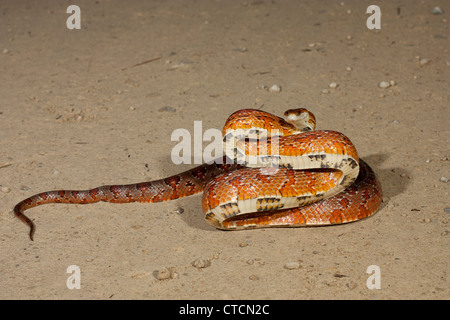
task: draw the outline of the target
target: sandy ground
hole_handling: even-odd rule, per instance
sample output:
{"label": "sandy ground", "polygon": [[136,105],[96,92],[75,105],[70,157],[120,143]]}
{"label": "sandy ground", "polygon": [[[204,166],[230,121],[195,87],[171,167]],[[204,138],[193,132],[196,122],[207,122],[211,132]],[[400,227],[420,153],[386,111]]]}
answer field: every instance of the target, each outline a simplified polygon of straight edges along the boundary
{"label": "sandy ground", "polygon": [[[0,138],[0,299],[432,299],[449,299],[449,246],[450,242],[449,185],[443,177],[450,178],[449,121],[449,6],[447,1],[211,1],[2,1],[0,5]],[[193,133],[194,120],[202,120],[203,130],[221,127],[230,113],[248,106],[281,115],[285,109],[303,105],[316,114],[319,129],[339,130],[352,139],[360,155],[374,168],[384,188],[384,201],[377,215],[359,222],[335,227],[257,230],[224,233],[203,222],[200,195],[159,204],[44,205],[27,211],[37,226],[34,243],[28,239],[28,229],[10,211],[18,201],[39,192],[57,189],[86,189],[106,184],[132,183],[161,178],[187,170],[195,165],[175,165],[169,156],[176,143],[170,140],[173,129],[184,128]],[[81,30],[66,29],[67,7],[76,3],[81,9]],[[368,30],[366,8],[373,3],[381,7],[381,30]],[[80,267],[81,289],[68,290],[66,283],[70,264]],[[367,288],[368,266],[379,266],[382,289]],[[171,271],[167,280],[156,279],[164,267]],[[392,80],[394,85],[382,90],[378,83]],[[282,89],[277,94],[266,89],[276,83]],[[432,7],[440,6],[445,13],[430,14]]]}

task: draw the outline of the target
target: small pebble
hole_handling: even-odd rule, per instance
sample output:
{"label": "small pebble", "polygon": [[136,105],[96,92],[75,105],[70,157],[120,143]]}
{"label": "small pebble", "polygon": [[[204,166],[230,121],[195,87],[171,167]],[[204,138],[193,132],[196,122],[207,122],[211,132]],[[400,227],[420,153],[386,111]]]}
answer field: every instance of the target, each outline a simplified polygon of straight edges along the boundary
{"label": "small pebble", "polygon": [[442,14],[444,12],[440,7],[436,6],[437,7],[433,7],[431,10],[431,14],[438,15]]}
{"label": "small pebble", "polygon": [[212,259],[218,259],[220,255],[220,252],[216,252],[212,257]]}
{"label": "small pebble", "polygon": [[273,85],[269,88],[269,92],[275,93],[279,93],[281,91],[281,87],[275,84]]}
{"label": "small pebble", "polygon": [[155,274],[155,276],[157,280],[161,280],[174,279],[178,277],[178,275],[175,271],[174,268],[164,268],[161,270],[157,270]]}
{"label": "small pebble", "polygon": [[135,111],[135,107],[132,106],[130,107],[129,108],[130,111]]}
{"label": "small pebble", "polygon": [[8,54],[9,52],[9,50],[5,48],[5,50],[4,48],[2,52],[4,53],[2,54]]}
{"label": "small pebble", "polygon": [[444,176],[442,176],[439,180],[440,182],[447,183],[448,182],[448,178]]}
{"label": "small pebble", "polygon": [[419,64],[421,65],[425,65],[429,64],[431,60],[429,59],[427,59],[423,58],[419,60]]}
{"label": "small pebble", "polygon": [[346,286],[351,290],[355,289],[357,286],[356,282],[352,281],[351,281],[347,283],[346,282]]}
{"label": "small pebble", "polygon": [[181,207],[177,207],[179,208],[174,209],[172,212],[176,214],[182,214],[184,211],[185,210]]}
{"label": "small pebble", "polygon": [[390,80],[389,82],[390,86],[395,86],[396,84],[397,83],[393,80]]}
{"label": "small pebble", "polygon": [[187,66],[192,62],[187,61],[185,62],[181,62],[173,65],[169,67],[169,70],[175,70],[179,68],[182,69],[189,67]]}
{"label": "small pebble", "polygon": [[11,189],[5,186],[2,186],[0,190],[2,190],[0,191],[4,193],[8,193],[12,190]]}
{"label": "small pebble", "polygon": [[389,82],[385,81],[381,81],[379,84],[379,87],[385,89],[385,88],[389,88],[391,86]]}
{"label": "small pebble", "polygon": [[337,88],[338,84],[335,82],[333,82],[329,84],[329,88],[333,89]]}
{"label": "small pebble", "polygon": [[321,92],[323,94],[328,94],[330,91],[327,89],[322,89]]}
{"label": "small pebble", "polygon": [[245,242],[243,242],[239,243],[239,247],[246,247],[250,245],[251,244],[247,241]]}
{"label": "small pebble", "polygon": [[429,218],[425,218],[424,217],[423,222],[428,223],[432,222],[431,221],[431,219]]}
{"label": "small pebble", "polygon": [[446,207],[445,209],[444,207],[444,212],[446,213],[450,213],[450,207]]}
{"label": "small pebble", "polygon": [[300,263],[298,262],[288,262],[290,263],[286,263],[284,266],[285,269],[290,270],[299,269],[300,267]]}
{"label": "small pebble", "polygon": [[337,278],[344,278],[349,276],[336,272],[333,276]]}
{"label": "small pebble", "polygon": [[161,108],[157,110],[160,112],[176,112],[176,109],[172,107],[168,106],[163,106],[165,107],[161,107]]}
{"label": "small pebble", "polygon": [[352,72],[352,67],[348,66],[346,67],[346,71],[350,72],[351,70]]}
{"label": "small pebble", "polygon": [[258,259],[254,259],[258,261],[257,263],[262,266],[263,265],[265,265],[265,261],[261,261],[259,257]]}
{"label": "small pebble", "polygon": [[259,280],[259,277],[256,275],[253,274],[249,276],[249,279],[252,280]]}
{"label": "small pebble", "polygon": [[196,267],[198,269],[205,268],[211,266],[211,261],[208,259],[198,258],[192,262],[192,266]]}

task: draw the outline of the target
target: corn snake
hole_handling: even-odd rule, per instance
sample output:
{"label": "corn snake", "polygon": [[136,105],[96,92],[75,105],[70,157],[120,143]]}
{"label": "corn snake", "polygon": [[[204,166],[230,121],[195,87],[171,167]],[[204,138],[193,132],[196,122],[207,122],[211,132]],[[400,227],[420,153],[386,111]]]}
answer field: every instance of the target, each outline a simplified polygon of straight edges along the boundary
{"label": "corn snake", "polygon": [[28,225],[30,229],[29,236],[32,241],[36,226],[23,212],[28,209],[47,203],[65,203],[86,204],[102,201],[116,203],[145,202],[159,202],[171,200],[203,192],[202,208],[207,222],[218,229],[233,230],[267,227],[289,227],[331,225],[356,221],[372,215],[377,211],[382,199],[381,186],[372,169],[358,156],[355,148],[348,138],[341,133],[327,130],[315,131],[315,116],[304,108],[287,110],[284,119],[259,110],[245,109],[237,111],[228,118],[223,130],[225,155],[218,163],[205,164],[185,172],[163,179],[127,185],[108,185],[86,190],[62,190],[42,192],[19,202],[13,209],[15,216]]}

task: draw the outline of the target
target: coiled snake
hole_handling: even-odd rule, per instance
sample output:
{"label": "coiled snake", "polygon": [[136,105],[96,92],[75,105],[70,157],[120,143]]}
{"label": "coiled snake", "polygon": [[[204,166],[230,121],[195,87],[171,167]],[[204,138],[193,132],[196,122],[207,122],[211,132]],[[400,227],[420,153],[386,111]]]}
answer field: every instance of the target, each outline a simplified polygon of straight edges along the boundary
{"label": "coiled snake", "polygon": [[[373,171],[363,160],[359,159],[355,148],[347,137],[336,131],[314,131],[316,122],[313,114],[304,108],[287,110],[284,119],[262,111],[250,109],[239,110],[229,117],[223,129],[225,155],[220,163],[204,164],[191,170],[164,179],[134,184],[103,186],[87,190],[62,190],[39,193],[19,202],[13,209],[15,215],[30,227],[29,237],[32,241],[36,226],[23,212],[28,209],[45,203],[65,203],[86,204],[102,201],[116,203],[143,202],[160,202],[192,195],[203,191],[202,207],[207,222],[219,229],[233,230],[266,227],[291,227],[329,225],[355,221],[369,216],[377,211],[382,199],[382,189]],[[229,159],[238,160],[230,163]]]}

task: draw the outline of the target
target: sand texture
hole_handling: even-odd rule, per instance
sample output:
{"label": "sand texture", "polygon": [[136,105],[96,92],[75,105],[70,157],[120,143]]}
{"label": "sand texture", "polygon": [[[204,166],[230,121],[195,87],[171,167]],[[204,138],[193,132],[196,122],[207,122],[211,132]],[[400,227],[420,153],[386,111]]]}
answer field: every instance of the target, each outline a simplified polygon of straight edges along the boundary
{"label": "sand texture", "polygon": [[[366,9],[373,1],[289,1],[285,0],[211,1],[175,0],[165,1],[1,1],[0,12],[0,299],[449,299],[450,197],[450,156],[449,141],[450,108],[449,1],[376,1],[381,10],[381,29],[368,30]],[[183,128],[194,134],[194,121],[202,121],[202,133],[211,128],[220,129],[229,115],[240,108],[255,108],[281,115],[287,108],[306,107],[316,115],[318,128],[339,131],[348,136],[379,177],[385,196],[378,214],[362,221],[333,227],[270,229],[229,232],[217,230],[203,221],[200,195],[157,204],[137,204],[45,205],[26,211],[37,227],[34,243],[28,239],[28,228],[11,213],[15,204],[36,193],[57,189],[86,189],[109,184],[126,184],[163,178],[197,166],[173,163],[170,152],[178,142],[170,140],[173,130]],[[66,8],[73,3],[81,8],[81,30],[68,30]],[[81,289],[67,289],[68,266],[80,267]],[[368,266],[379,266],[381,289],[368,289]],[[438,5],[443,12],[430,12]]]}

